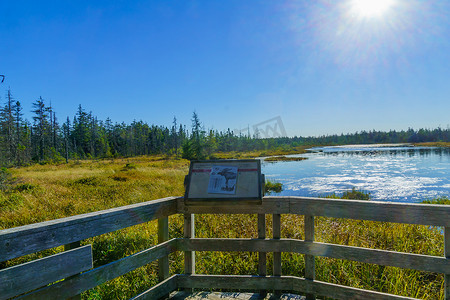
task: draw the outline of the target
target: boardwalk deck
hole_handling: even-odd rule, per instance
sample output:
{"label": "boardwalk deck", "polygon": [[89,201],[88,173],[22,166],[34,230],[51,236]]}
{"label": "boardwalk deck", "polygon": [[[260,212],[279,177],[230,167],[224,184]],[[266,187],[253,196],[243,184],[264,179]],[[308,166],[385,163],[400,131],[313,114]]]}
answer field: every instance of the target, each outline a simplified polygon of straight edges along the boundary
{"label": "boardwalk deck", "polygon": [[304,296],[292,294],[282,294],[280,295],[268,294],[264,297],[257,293],[250,293],[228,292],[197,292],[193,293],[179,292],[175,292],[170,295],[170,300],[200,300],[198,299],[207,300],[255,300],[259,299],[272,300],[278,299],[283,300],[304,300],[307,298]]}

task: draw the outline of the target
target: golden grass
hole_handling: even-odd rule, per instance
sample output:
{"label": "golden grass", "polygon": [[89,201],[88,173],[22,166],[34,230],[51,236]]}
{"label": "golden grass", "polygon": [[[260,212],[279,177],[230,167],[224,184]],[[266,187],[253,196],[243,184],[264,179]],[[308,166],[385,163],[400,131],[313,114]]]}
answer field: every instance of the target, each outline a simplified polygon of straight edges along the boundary
{"label": "golden grass", "polygon": [[[182,195],[184,191],[183,180],[188,171],[188,161],[160,156],[123,159],[73,162],[59,165],[36,165],[12,170],[17,184],[7,191],[0,192],[0,228],[7,228],[140,202],[170,196]],[[439,256],[443,256],[443,237],[440,229],[423,226],[315,217],[316,241],[339,244]],[[443,299],[443,275],[327,258],[316,258],[316,272],[318,280],[424,299]],[[157,243],[157,229],[156,220],[86,240],[82,244],[93,244],[94,265],[99,266],[145,249]],[[153,286],[157,281],[157,266],[154,262],[84,293],[83,299],[127,299]],[[256,215],[196,215],[196,233],[197,237],[248,238],[257,238],[257,224]],[[197,272],[208,274],[257,274],[257,253],[225,253],[197,252]],[[302,215],[282,215],[282,238],[304,239],[304,224]],[[304,276],[304,256],[298,254],[282,253],[284,275]],[[183,218],[180,214],[169,217],[170,238],[183,237]],[[0,264],[0,268],[13,265],[61,251],[61,246]],[[171,274],[183,272],[183,253],[175,253],[170,256]],[[271,236],[272,217],[267,215],[267,237]],[[273,256],[268,254],[269,275]]]}
{"label": "golden grass", "polygon": [[305,157],[295,157],[277,156],[272,156],[264,159],[264,161],[268,162],[285,161],[300,161],[308,159]]}
{"label": "golden grass", "polygon": [[415,146],[434,147],[450,147],[450,142],[425,142],[421,143],[414,143]]}

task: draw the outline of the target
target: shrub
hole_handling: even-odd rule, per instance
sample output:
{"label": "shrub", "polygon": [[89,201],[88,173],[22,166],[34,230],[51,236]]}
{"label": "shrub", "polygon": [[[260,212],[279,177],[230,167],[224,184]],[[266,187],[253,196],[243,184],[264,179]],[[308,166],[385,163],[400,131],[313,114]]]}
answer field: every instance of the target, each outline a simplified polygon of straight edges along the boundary
{"label": "shrub", "polygon": [[278,193],[282,191],[283,187],[282,183],[276,182],[266,181],[264,189],[265,193],[269,194],[272,192]]}
{"label": "shrub", "polygon": [[354,186],[351,191],[345,191],[342,196],[341,198],[344,199],[363,200],[370,200],[370,192],[365,192],[360,190],[356,190]]}

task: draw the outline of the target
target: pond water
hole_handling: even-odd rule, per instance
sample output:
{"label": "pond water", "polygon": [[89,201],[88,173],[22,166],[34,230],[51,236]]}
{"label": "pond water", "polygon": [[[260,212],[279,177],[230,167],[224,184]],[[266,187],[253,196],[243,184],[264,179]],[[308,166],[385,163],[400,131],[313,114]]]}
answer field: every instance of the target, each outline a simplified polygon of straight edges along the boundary
{"label": "pond water", "polygon": [[300,196],[321,196],[333,193],[340,194],[353,188],[371,193],[371,200],[417,203],[429,199],[446,196],[450,197],[450,148],[422,147],[407,147],[400,145],[360,145],[352,146],[313,148],[315,152],[299,155],[291,155],[309,158],[302,161],[280,162],[271,163],[262,161],[262,171],[269,180],[283,183],[284,191],[273,195]]}

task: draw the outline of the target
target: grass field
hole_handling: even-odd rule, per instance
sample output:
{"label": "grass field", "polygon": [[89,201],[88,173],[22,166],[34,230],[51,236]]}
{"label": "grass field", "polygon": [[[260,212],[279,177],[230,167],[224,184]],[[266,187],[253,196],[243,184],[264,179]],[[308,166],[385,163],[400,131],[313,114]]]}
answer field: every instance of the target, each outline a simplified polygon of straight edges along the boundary
{"label": "grass field", "polygon": [[[2,229],[89,212],[170,196],[183,195],[183,180],[188,171],[188,161],[160,156],[123,159],[73,162],[59,165],[37,165],[10,170],[14,179],[0,191],[0,228]],[[439,256],[443,256],[443,238],[441,229],[422,226],[316,217],[316,241]],[[332,259],[316,258],[316,275],[318,280],[424,299],[443,299],[443,275]],[[157,225],[154,221],[82,241],[82,244],[93,244],[94,266],[99,266],[145,249],[157,243]],[[82,294],[84,299],[127,299],[149,288],[157,282],[157,263],[152,263]],[[217,237],[230,238],[234,237],[253,238],[257,236],[256,215],[197,215],[196,220],[196,233],[198,237]],[[257,274],[257,253],[225,253],[197,252],[197,272],[208,274]],[[282,215],[282,237],[304,239],[303,216]],[[304,276],[304,255],[283,253],[282,272],[286,275]],[[183,219],[181,215],[173,215],[169,221],[170,238],[182,237]],[[0,264],[2,268],[61,251],[61,247],[6,262]],[[170,255],[171,273],[182,273],[183,256],[179,253]],[[366,197],[356,191],[350,191],[347,195],[355,197]],[[271,228],[272,216],[267,216],[267,227]],[[268,267],[270,271],[272,256],[268,254]]]}

